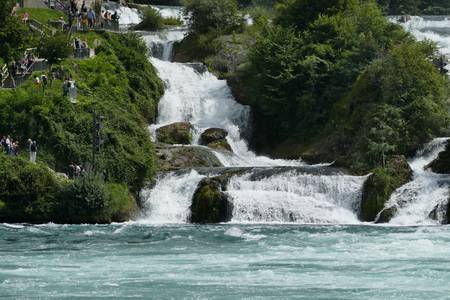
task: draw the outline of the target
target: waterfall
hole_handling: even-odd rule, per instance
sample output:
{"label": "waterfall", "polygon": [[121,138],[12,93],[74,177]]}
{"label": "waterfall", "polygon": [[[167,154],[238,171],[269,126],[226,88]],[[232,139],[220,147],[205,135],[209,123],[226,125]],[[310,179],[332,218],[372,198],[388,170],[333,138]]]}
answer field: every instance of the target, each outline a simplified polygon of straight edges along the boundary
{"label": "waterfall", "polygon": [[[312,167],[308,170],[298,168],[305,165],[301,160],[282,160],[259,156],[249,150],[246,142],[242,137],[242,132],[248,128],[250,108],[236,102],[225,80],[220,80],[207,70],[200,72],[190,64],[175,63],[171,61],[173,44],[183,38],[187,31],[186,27],[143,34],[143,38],[149,47],[151,54],[150,60],[157,70],[166,87],[164,96],[159,101],[157,122],[149,127],[154,139],[156,130],[161,127],[176,122],[190,122],[193,126],[193,145],[198,145],[201,134],[208,128],[222,128],[228,131],[227,141],[233,152],[211,150],[225,167],[252,167],[250,172],[230,178],[226,192],[234,206],[232,222],[285,222],[308,223],[357,223],[357,210],[365,177],[348,176],[340,173],[318,172],[322,167]],[[145,190],[141,194],[147,213],[142,221],[146,222],[161,223],[188,222],[191,199],[199,182],[205,176],[193,171],[182,173],[172,172],[160,178],[152,189]]]}
{"label": "waterfall", "polygon": [[316,223],[336,223],[341,224],[360,223],[355,213],[361,198],[363,184],[367,177],[350,176],[341,174],[331,175],[321,175],[292,171],[287,172],[261,178],[256,178],[251,174],[233,177],[228,185],[227,193],[231,196],[234,208],[232,222],[260,222],[264,223],[275,222]]}
{"label": "waterfall", "polygon": [[446,204],[449,198],[450,176],[446,175],[436,174],[424,168],[438,157],[439,153],[444,151],[448,138],[437,138],[428,144],[421,150],[417,153],[416,157],[409,161],[410,166],[413,171],[413,180],[395,191],[385,206],[386,208],[397,207],[397,213],[390,223],[400,225],[435,224],[442,221],[442,215],[440,220],[431,220],[429,216],[433,209],[437,206]]}
{"label": "waterfall", "polygon": [[149,213],[142,218],[142,222],[151,223],[187,223],[190,213],[189,208],[191,204],[191,199],[199,182],[204,176],[200,175],[195,171],[180,174],[174,173],[167,174],[161,178],[158,178],[155,186],[151,189],[147,189],[141,192],[141,199],[146,199],[145,204],[145,211]]}

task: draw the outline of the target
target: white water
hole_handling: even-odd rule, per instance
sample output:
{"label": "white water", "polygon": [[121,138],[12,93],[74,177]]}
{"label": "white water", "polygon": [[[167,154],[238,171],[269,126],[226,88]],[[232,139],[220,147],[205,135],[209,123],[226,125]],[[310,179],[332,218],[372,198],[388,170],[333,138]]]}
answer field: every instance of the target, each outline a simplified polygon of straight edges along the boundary
{"label": "white water", "polygon": [[366,177],[362,177],[342,175],[314,175],[291,171],[284,173],[260,179],[252,179],[249,174],[232,178],[226,192],[231,196],[234,207],[232,222],[245,223],[293,222],[305,224],[310,223],[354,224],[359,222],[355,213],[358,209],[361,197],[362,187]]}
{"label": "white water", "polygon": [[[141,14],[140,14],[138,9],[126,7],[124,6],[119,6],[116,10],[120,17],[119,22],[119,24],[123,26],[130,25],[134,25],[140,23],[142,20]],[[114,11],[108,10],[112,13],[114,13]]]}
{"label": "white water", "polygon": [[437,158],[438,154],[444,150],[448,138],[437,138],[425,146],[423,150],[419,151],[415,158],[409,162],[410,166],[413,171],[413,180],[398,189],[390,198],[385,207],[397,206],[398,210],[396,216],[391,220],[390,224],[402,225],[437,224],[440,220],[436,221],[429,218],[429,214],[437,205],[441,204],[445,205],[448,200],[449,194],[449,187],[450,179],[448,175],[442,175],[433,173],[424,168],[430,163]]}
{"label": "white water", "polygon": [[191,173],[182,174],[168,173],[165,177],[158,179],[157,183],[152,189],[148,189],[141,192],[141,199],[147,199],[145,203],[145,211],[149,212],[149,215],[144,216],[141,221],[147,223],[184,223],[188,222],[190,211],[191,200],[196,188],[198,184],[204,176],[200,175],[194,171],[189,172]]}
{"label": "white water", "polygon": [[439,48],[440,53],[450,57],[450,16],[432,16],[426,17],[412,16],[410,21],[403,23],[398,23],[398,17],[390,17],[389,19],[393,22],[399,24],[406,30],[410,32],[417,40],[422,41],[427,39],[436,42]]}

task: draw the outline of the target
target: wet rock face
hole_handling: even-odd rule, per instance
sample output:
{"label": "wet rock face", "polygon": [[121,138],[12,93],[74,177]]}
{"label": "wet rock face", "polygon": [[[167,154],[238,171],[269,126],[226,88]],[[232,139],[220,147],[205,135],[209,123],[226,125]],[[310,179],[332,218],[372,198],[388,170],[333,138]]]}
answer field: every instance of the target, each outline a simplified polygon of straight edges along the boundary
{"label": "wet rock face", "polygon": [[432,172],[440,174],[450,174],[450,143],[448,142],[447,141],[446,149],[438,155],[437,159],[436,159],[427,166],[426,165],[426,169],[430,169]]}
{"label": "wet rock face", "polygon": [[383,223],[387,223],[396,215],[398,211],[398,207],[396,206],[391,206],[393,207],[384,208],[380,213],[377,218],[376,217],[375,223],[379,224]]}
{"label": "wet rock face", "polygon": [[199,168],[206,168],[221,167],[223,166],[216,156],[209,150],[202,147],[194,146],[175,146],[158,143],[156,146],[156,151],[159,171],[171,171],[180,169]]}
{"label": "wet rock face", "polygon": [[192,200],[190,221],[193,223],[199,223],[201,224],[226,222],[231,220],[233,207],[231,202],[229,200],[229,196],[225,193],[227,178],[222,176],[217,177],[203,179],[199,184],[195,192]]}
{"label": "wet rock face", "polygon": [[[378,215],[384,208],[392,193],[398,188],[412,180],[413,173],[404,156],[394,156],[389,158],[385,168],[378,168],[374,170],[372,175],[367,180],[364,185],[359,217],[363,221],[370,222],[375,221]],[[392,209],[383,213],[381,220],[388,222],[396,213]]]}
{"label": "wet rock face", "polygon": [[156,134],[157,139],[159,143],[174,144],[178,144],[187,145],[191,144],[192,138],[192,125],[187,122],[178,122],[176,123],[170,124],[157,129]]}
{"label": "wet rock face", "polygon": [[227,135],[228,137],[228,133],[226,130],[219,128],[210,128],[205,131],[202,134],[200,138],[200,144],[203,145],[207,146],[213,149],[232,151],[232,150],[226,139]]}

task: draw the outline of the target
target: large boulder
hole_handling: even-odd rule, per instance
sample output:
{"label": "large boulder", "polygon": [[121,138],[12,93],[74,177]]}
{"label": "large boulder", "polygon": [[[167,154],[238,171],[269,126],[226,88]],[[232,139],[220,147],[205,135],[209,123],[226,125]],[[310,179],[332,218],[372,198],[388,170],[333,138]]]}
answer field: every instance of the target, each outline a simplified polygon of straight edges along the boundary
{"label": "large boulder", "polygon": [[217,157],[209,150],[202,147],[194,146],[174,146],[165,144],[157,143],[156,148],[158,167],[159,171],[169,171],[181,169],[202,168],[222,167],[223,166]]}
{"label": "large boulder", "polygon": [[192,125],[187,122],[179,122],[171,124],[158,128],[156,131],[156,137],[159,142],[169,144],[180,144],[187,145],[191,144],[192,138]]}
{"label": "large boulder", "polygon": [[226,130],[219,128],[209,128],[203,132],[200,138],[200,144],[203,145],[210,147],[210,148],[222,150],[232,151],[232,150],[229,144],[226,139],[227,135],[228,137],[228,133]]}
{"label": "large boulder", "polygon": [[398,210],[398,206],[394,205],[389,207],[388,207],[381,210],[381,211],[376,218],[375,223],[379,224],[384,223],[389,223],[392,218],[397,214]]}
{"label": "large boulder", "polygon": [[[393,156],[387,160],[385,168],[376,168],[364,184],[360,210],[360,219],[363,221],[370,222],[375,221],[376,217],[384,208],[392,193],[398,188],[412,180],[413,173],[404,156]],[[390,217],[394,216],[387,212],[383,215],[383,220],[389,221]]]}
{"label": "large boulder", "polygon": [[442,174],[450,174],[450,143],[447,142],[447,144],[445,150],[438,155],[438,157],[427,166],[426,167],[427,169],[431,169],[432,172]]}
{"label": "large boulder", "polygon": [[232,203],[229,200],[229,196],[225,193],[227,178],[222,176],[217,177],[203,179],[199,184],[195,192],[192,200],[190,221],[193,223],[199,223],[201,224],[226,222],[231,220],[233,207]]}

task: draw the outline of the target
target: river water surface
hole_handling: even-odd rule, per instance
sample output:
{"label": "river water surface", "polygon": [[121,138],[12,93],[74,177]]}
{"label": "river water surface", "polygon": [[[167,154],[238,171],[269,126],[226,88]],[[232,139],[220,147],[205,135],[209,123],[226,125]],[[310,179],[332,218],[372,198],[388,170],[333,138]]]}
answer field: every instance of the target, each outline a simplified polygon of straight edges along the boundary
{"label": "river water surface", "polygon": [[232,224],[212,226],[171,225],[154,226],[132,223],[102,226],[67,226],[53,225],[29,226],[0,224],[0,299],[178,299],[395,299],[448,299],[450,290],[450,227],[387,227],[369,226],[249,225]]}

